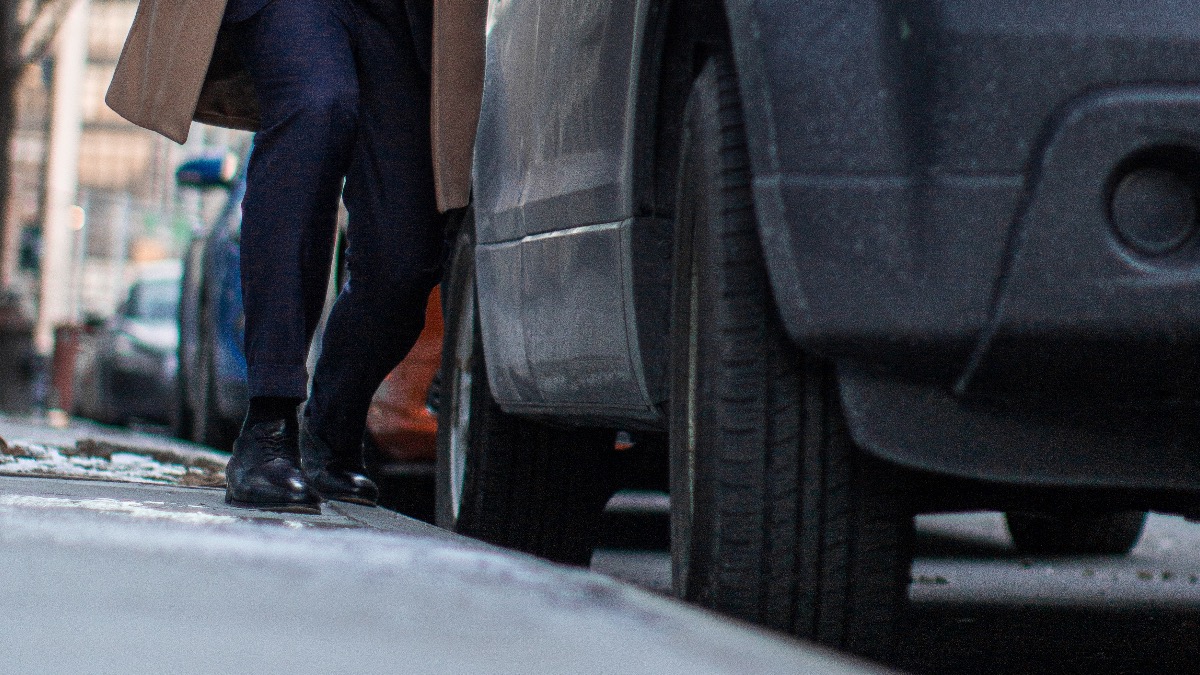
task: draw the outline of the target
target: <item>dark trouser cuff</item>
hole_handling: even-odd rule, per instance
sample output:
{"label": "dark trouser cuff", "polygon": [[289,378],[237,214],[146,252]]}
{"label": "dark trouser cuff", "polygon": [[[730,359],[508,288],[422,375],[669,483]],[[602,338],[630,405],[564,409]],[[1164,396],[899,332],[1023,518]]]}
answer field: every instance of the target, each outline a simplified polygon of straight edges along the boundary
{"label": "dark trouser cuff", "polygon": [[248,394],[249,398],[262,397],[283,397],[303,400],[307,397],[308,381],[308,373],[304,364],[251,364],[248,373]]}

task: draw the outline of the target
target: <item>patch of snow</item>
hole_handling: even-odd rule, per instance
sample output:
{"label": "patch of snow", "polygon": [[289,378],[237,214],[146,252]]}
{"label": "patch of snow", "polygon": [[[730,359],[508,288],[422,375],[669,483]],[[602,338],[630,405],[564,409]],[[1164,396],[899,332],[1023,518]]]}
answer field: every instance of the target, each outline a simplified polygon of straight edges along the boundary
{"label": "patch of snow", "polygon": [[236,517],[201,512],[165,510],[149,507],[140,502],[105,498],[83,499],[79,500],[53,497],[7,494],[0,494],[0,507],[34,508],[47,509],[79,509],[122,514],[137,518],[153,520],[164,520],[192,525],[203,525],[226,524],[240,522]]}
{"label": "patch of snow", "polygon": [[110,458],[66,453],[58,448],[24,440],[11,440],[8,454],[0,454],[0,474],[13,475],[49,475],[78,478],[87,478],[131,482],[142,482],[162,484],[178,484],[189,472],[189,468],[180,464],[160,462],[151,457],[133,452],[113,452]]}

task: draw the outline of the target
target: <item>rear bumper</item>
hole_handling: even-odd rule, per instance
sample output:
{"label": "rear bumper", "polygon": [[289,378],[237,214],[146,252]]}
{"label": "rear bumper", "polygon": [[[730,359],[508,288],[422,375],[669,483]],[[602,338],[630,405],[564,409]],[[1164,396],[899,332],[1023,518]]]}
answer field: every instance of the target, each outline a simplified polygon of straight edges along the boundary
{"label": "rear bumper", "polygon": [[[1200,154],[1200,5],[1161,0],[1127,3],[1049,0],[839,3],[729,0],[754,173],[755,198],[769,271],[785,325],[796,343],[829,357],[867,362],[898,377],[938,384],[964,396],[1027,392],[1031,378],[1054,390],[1080,379],[1083,390],[1105,387],[1158,392],[1164,379],[1185,390],[1200,374],[1188,354],[1200,339],[1200,235],[1166,256],[1142,256],[1121,237],[1108,212],[1112,186],[1132,157],[1166,147]],[[1111,374],[1095,379],[1098,363]]]}
{"label": "rear bumper", "polygon": [[[1194,181],[1200,150],[1200,87],[1128,87],[1095,94],[1073,104],[1047,144],[1027,200],[1015,221],[986,326],[955,387],[961,395],[993,395],[1021,391],[1033,396],[1121,400],[1196,399],[1200,392],[1200,238],[1197,234],[1195,207],[1200,191]],[[1142,160],[1164,164],[1187,152],[1192,210],[1188,237],[1171,252],[1149,254],[1129,244],[1109,208],[1113,187],[1132,159],[1147,156],[1157,152],[1157,158]]]}
{"label": "rear bumper", "polygon": [[[881,215],[873,241],[865,231],[850,237],[807,237],[824,244],[822,250],[804,249],[797,262],[806,280],[826,290],[817,302],[801,298],[805,312],[785,313],[796,340],[839,361],[844,406],[857,443],[873,454],[901,464],[938,473],[1019,485],[1200,492],[1200,232],[1193,232],[1169,252],[1148,254],[1125,241],[1110,209],[1113,187],[1134,157],[1170,158],[1175,152],[1200,154],[1200,87],[1122,87],[1095,93],[1071,102],[1057,118],[1029,177],[1021,187],[1004,180],[942,180],[925,194],[925,218],[895,213]],[[836,216],[838,204],[853,204],[854,189],[818,198],[812,185],[779,181],[785,205],[805,205],[809,214]],[[873,201],[888,210],[911,204],[914,182],[892,185],[890,198]],[[898,225],[920,221],[949,236],[932,238]]]}
{"label": "rear bumper", "polygon": [[[861,447],[885,459],[931,472],[1016,485],[1200,492],[1200,233],[1193,233],[1168,253],[1147,254],[1128,244],[1109,209],[1114,186],[1133,158],[1200,152],[1200,87],[1121,87],[1080,97],[1059,115],[1026,179],[965,177],[859,185],[815,185],[810,181],[779,180],[779,194],[789,210],[832,223],[843,213],[873,206],[877,212],[857,220],[858,232],[800,232],[804,243],[789,242],[800,288],[823,289],[800,297],[779,292],[789,329],[798,343],[839,360],[844,404],[853,434]],[[778,273],[782,244],[764,246]]]}
{"label": "rear bumper", "polygon": [[1146,255],[1125,242],[1108,209],[1113,186],[1132,159],[1155,151],[1200,153],[1200,87],[1125,87],[1095,93],[1071,102],[1057,119],[1028,177],[939,176],[920,180],[900,177],[823,179],[788,176],[759,180],[760,199],[775,195],[794,227],[775,231],[764,246],[787,328],[798,344],[831,357],[870,362],[895,375],[951,387],[959,396],[1078,396],[1102,398],[1197,398],[1200,384],[1200,232],[1166,254]]}
{"label": "rear bumper", "polygon": [[[853,364],[844,364],[838,369],[843,406],[855,443],[871,454],[897,464],[930,473],[989,482],[1008,486],[1123,490],[1168,493],[1200,494],[1200,405],[1190,404],[1146,406],[1128,405],[1065,405],[1034,408],[1017,404],[964,400],[941,388],[878,377]],[[1142,505],[1162,508],[1161,504]]]}
{"label": "rear bumper", "polygon": [[1127,3],[1049,0],[839,3],[729,0],[765,257],[783,322],[798,345],[839,362],[847,411],[855,437],[872,453],[930,470],[992,480],[1059,485],[1200,489],[1190,448],[1200,448],[1200,428],[1183,422],[1200,398],[1200,234],[1194,233],[1168,253],[1150,254],[1131,245],[1110,213],[1114,187],[1136,159],[1167,151],[1200,156],[1200,5],[1161,0]]}

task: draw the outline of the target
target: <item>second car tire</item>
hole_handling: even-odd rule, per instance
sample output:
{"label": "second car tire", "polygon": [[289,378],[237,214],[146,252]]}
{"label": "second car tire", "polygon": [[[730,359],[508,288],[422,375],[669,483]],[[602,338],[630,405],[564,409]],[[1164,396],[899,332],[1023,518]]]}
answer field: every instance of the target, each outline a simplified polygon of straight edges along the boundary
{"label": "second car tire", "polygon": [[858,451],[844,422],[831,363],[799,351],[789,342],[777,314],[765,268],[752,201],[751,176],[735,75],[728,55],[715,54],[696,78],[685,111],[678,177],[674,290],[672,313],[670,419],[672,560],[676,595],[725,613],[864,655],[884,657],[905,605],[911,556],[912,518],[899,472]]}

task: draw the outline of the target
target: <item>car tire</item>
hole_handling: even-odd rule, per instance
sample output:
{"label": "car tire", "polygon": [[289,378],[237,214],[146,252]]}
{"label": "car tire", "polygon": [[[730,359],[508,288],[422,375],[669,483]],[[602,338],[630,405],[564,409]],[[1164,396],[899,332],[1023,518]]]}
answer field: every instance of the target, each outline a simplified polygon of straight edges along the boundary
{"label": "car tire", "polygon": [[216,401],[216,395],[213,371],[215,366],[210,336],[203,334],[199,346],[199,355],[197,368],[200,406],[192,414],[192,441],[220,450],[230,451],[236,436],[236,431],[233,426],[221,419]]}
{"label": "car tire", "polygon": [[685,110],[678,177],[675,267],[672,306],[669,435],[671,471],[671,540],[674,592],[680,597],[737,617],[864,655],[884,657],[906,603],[913,523],[899,472],[856,450],[843,419],[831,364],[800,352],[788,340],[777,314],[765,269],[752,202],[750,168],[735,75],[728,55],[712,56],[694,83]]}
{"label": "car tire", "polygon": [[611,492],[607,487],[605,463],[614,450],[614,433],[602,430],[558,428],[505,413],[493,399],[488,383],[477,311],[474,269],[473,221],[468,217],[457,240],[448,278],[443,284],[446,319],[436,473],[436,524],[458,533],[567,564],[588,565],[598,537],[600,515]]}
{"label": "car tire", "polygon": [[172,435],[181,439],[190,440],[194,423],[194,414],[188,402],[187,385],[183,377],[182,368],[176,374],[175,398],[171,423]]}
{"label": "car tire", "polygon": [[96,370],[96,396],[92,420],[111,426],[119,426],[127,424],[127,419],[122,415],[116,412],[117,408],[117,394],[112,384],[112,376],[108,368],[101,363]]}
{"label": "car tire", "polygon": [[1111,512],[1057,514],[1022,512],[1008,512],[1004,516],[1015,547],[1021,553],[1056,555],[1124,555],[1129,553],[1140,539],[1148,513],[1144,511],[1113,511]]}
{"label": "car tire", "polygon": [[90,368],[84,370],[82,374],[75,378],[75,393],[71,412],[73,416],[95,419],[94,413],[95,409],[95,364],[93,363]]}

